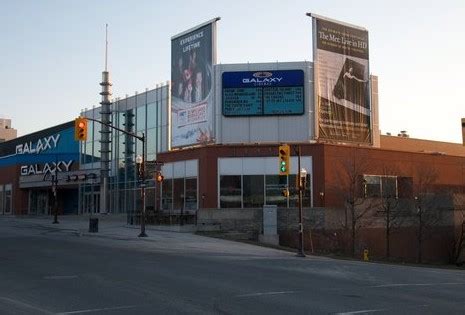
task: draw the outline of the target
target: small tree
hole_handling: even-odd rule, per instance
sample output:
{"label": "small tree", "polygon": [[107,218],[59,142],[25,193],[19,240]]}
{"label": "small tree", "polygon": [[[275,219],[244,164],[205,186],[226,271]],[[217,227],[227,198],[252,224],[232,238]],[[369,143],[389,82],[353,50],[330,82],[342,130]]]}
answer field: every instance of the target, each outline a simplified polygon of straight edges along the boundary
{"label": "small tree", "polygon": [[421,167],[416,170],[416,190],[415,200],[417,228],[417,262],[422,263],[422,248],[423,242],[429,238],[432,235],[431,230],[440,224],[442,217],[440,208],[441,206],[441,196],[434,190],[433,186],[436,181],[438,176],[436,171],[432,168],[428,167]]}
{"label": "small tree", "polygon": [[460,216],[458,219],[458,225],[454,231],[454,235],[451,252],[451,262],[457,265],[462,265],[464,261],[460,261],[465,247],[465,195],[463,191],[461,193],[455,194],[454,198],[454,211],[460,211]]}
{"label": "small tree", "polygon": [[379,195],[379,206],[381,215],[384,222],[385,232],[385,256],[388,260],[390,257],[390,250],[392,231],[403,223],[405,218],[405,214],[399,204],[399,197],[397,187],[397,173],[395,169],[388,169],[386,166],[383,171],[384,175],[379,177]]}
{"label": "small tree", "polygon": [[363,156],[355,155],[351,159],[341,162],[342,166],[338,175],[338,186],[336,191],[339,195],[344,197],[344,221],[341,222],[346,232],[346,240],[349,239],[349,233],[350,235],[350,245],[351,255],[355,257],[356,242],[363,218],[364,218],[371,208],[369,202],[364,198],[363,183],[363,174],[368,170],[368,162]]}

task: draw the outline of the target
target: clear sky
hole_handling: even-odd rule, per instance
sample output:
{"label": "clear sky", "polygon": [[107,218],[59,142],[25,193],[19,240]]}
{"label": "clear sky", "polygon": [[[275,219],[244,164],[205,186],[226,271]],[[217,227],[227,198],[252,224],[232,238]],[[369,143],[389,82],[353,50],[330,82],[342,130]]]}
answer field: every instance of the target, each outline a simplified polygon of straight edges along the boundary
{"label": "clear sky", "polygon": [[310,12],[365,27],[370,31],[370,72],[379,76],[380,126],[383,134],[388,131],[396,134],[401,130],[407,130],[412,137],[451,142],[461,142],[461,117],[465,117],[465,0],[431,1],[427,0],[401,1],[351,1],[347,0],[303,1],[238,0],[232,1],[171,1],[59,0],[0,0],[0,27],[2,35],[0,39],[0,117],[11,118],[18,133],[22,135],[74,119],[84,107],[90,108],[99,102],[101,72],[104,66],[105,23],[109,23],[110,41],[109,67],[112,77],[114,97],[130,95],[170,79],[170,37],[218,15],[218,63],[293,61],[312,60],[311,19],[304,14]]}

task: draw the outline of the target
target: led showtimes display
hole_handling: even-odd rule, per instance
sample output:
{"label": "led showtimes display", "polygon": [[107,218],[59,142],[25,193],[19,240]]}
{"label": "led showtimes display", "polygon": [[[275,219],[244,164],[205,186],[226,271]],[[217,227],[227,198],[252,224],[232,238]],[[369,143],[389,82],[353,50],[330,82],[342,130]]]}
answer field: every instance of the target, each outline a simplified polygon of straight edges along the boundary
{"label": "led showtimes display", "polygon": [[227,72],[223,73],[223,95],[222,99],[223,111],[223,116],[252,116],[275,115],[299,115],[304,113],[304,74],[302,70],[282,70],[278,71],[269,71]]}

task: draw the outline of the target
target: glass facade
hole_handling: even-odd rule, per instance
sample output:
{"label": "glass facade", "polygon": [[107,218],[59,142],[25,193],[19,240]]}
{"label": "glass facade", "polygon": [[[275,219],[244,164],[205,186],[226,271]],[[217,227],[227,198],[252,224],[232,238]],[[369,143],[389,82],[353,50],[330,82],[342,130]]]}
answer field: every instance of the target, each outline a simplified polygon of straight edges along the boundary
{"label": "glass facade", "polygon": [[[126,132],[146,136],[146,144],[147,162],[156,160],[157,152],[168,150],[166,132],[161,132],[167,128],[167,119],[162,117],[168,107],[168,92],[169,86],[165,85],[152,90],[122,99],[113,100],[112,107],[111,121],[114,126]],[[111,141],[109,191],[109,208],[112,213],[135,213],[141,209],[141,195],[139,187],[140,182],[137,166],[135,162],[138,155],[143,156],[141,141],[118,130],[111,130]],[[81,169],[95,170],[99,175],[101,151],[100,134],[101,124],[88,121],[88,139],[81,144]],[[88,182],[79,186],[79,213],[99,213],[100,201],[100,184],[98,179],[94,183]],[[154,181],[149,179],[152,175],[149,169],[147,174],[146,205],[148,211],[156,208],[155,200]],[[82,116],[100,120],[100,107],[83,111]],[[166,206],[163,202],[168,202],[166,198],[162,198],[162,207]]]}
{"label": "glass facade", "polygon": [[[260,208],[264,205],[276,205],[283,208],[290,207],[298,207],[298,192],[297,188],[296,175],[283,176],[277,175],[220,175],[220,194],[219,198],[220,204],[220,208]],[[310,188],[311,179],[309,173],[306,180],[307,184],[302,197],[302,201],[303,207],[311,207],[311,186]],[[287,186],[289,190],[289,196],[285,197],[282,192]]]}
{"label": "glass facade", "polygon": [[[183,176],[174,178],[165,178],[162,183],[161,188],[161,209],[163,214],[176,213],[186,210],[186,212],[194,211],[198,209],[198,180],[197,176],[187,176]],[[166,163],[171,167],[170,163]]]}
{"label": "glass facade", "polygon": [[[290,162],[290,175],[279,175],[279,160],[277,156],[264,156],[262,157],[222,157],[218,159],[218,189],[219,193],[218,204],[218,208],[260,208],[266,205],[275,205],[282,208],[293,208],[298,207],[298,186],[296,173],[298,168],[298,161],[297,157],[291,157]],[[307,173],[306,184],[302,197],[302,205],[305,207],[312,207],[312,178],[311,173]],[[301,158],[301,168],[308,170],[312,170],[312,157],[306,156]],[[289,194],[285,193],[287,188]]]}

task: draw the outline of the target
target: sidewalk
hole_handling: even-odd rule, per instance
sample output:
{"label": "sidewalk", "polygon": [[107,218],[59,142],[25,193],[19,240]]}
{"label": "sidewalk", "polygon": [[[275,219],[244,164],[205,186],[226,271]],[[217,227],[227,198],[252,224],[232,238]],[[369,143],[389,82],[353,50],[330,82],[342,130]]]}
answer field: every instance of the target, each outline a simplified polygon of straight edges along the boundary
{"label": "sidewalk", "polygon": [[[124,236],[138,236],[140,232],[140,225],[133,225],[127,224],[127,214],[109,214],[107,215],[99,214],[90,216],[88,215],[63,215],[58,217],[58,224],[53,224],[53,216],[8,216],[12,220],[49,228],[59,230],[74,232],[81,235],[101,235]],[[177,225],[168,226],[156,225],[150,225],[146,224],[146,232],[153,231],[175,232],[184,233],[192,233],[196,231],[195,226],[191,225],[185,225],[181,226]],[[98,232],[94,233],[89,232],[89,218],[98,219]]]}
{"label": "sidewalk", "polygon": [[[143,248],[147,250],[155,250],[167,253],[199,253],[222,257],[262,258],[266,257],[285,258],[291,257],[295,254],[281,250],[215,238],[197,235],[191,232],[178,232],[179,226],[162,226],[146,225],[146,232],[148,237],[139,238],[140,225],[127,225],[126,220],[126,215],[111,215],[95,215],[91,216],[99,219],[99,228],[97,233],[89,233],[89,216],[66,215],[57,217],[59,224],[53,224],[53,216],[2,216],[0,220],[15,223],[21,228],[43,230],[50,232],[68,233],[74,236],[110,241],[117,246],[123,246]],[[193,230],[194,226],[186,225],[180,228]]]}

